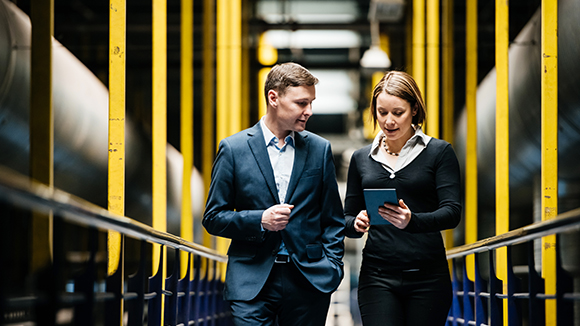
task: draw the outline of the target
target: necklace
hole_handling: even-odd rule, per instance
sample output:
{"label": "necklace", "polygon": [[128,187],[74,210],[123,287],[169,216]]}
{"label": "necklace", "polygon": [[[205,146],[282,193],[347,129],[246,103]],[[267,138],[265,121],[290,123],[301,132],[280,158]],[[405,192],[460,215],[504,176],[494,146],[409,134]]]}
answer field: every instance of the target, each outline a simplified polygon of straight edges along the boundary
{"label": "necklace", "polygon": [[391,152],[388,147],[386,143],[386,139],[387,138],[383,137],[383,147],[385,150],[387,154],[394,156],[399,156],[399,153]]}

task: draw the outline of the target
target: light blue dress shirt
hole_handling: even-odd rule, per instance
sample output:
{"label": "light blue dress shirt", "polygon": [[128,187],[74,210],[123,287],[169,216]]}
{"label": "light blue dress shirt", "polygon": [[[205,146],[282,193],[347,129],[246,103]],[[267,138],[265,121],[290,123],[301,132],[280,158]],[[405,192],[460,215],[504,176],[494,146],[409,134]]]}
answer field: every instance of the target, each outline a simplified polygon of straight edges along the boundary
{"label": "light blue dress shirt", "polygon": [[[269,130],[262,117],[260,124],[269,156],[275,179],[280,204],[286,203],[286,195],[288,186],[292,172],[295,154],[294,141],[294,131],[291,131],[289,135],[284,139],[284,145],[279,148],[279,139]],[[279,252],[281,254],[287,254],[286,247],[282,241]]]}

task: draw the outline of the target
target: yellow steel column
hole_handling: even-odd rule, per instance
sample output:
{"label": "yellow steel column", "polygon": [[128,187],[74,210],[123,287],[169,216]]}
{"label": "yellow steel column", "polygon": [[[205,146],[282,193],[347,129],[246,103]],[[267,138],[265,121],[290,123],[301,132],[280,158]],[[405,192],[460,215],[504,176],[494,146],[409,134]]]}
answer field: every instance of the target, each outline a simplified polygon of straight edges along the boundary
{"label": "yellow steel column", "polygon": [[[153,67],[152,86],[153,90],[152,107],[152,137],[153,183],[152,187],[153,197],[153,228],[160,231],[166,231],[166,194],[167,190],[166,175],[167,118],[166,116],[167,94],[167,7],[166,0],[153,0],[153,13],[152,26],[153,38],[152,42],[153,48]],[[161,250],[161,245],[153,244],[153,273],[157,273]],[[166,274],[166,265],[165,258],[162,267],[162,278],[164,281]],[[161,311],[164,311],[164,300],[162,297],[162,307]],[[164,317],[162,313],[161,320],[161,324],[163,324]],[[162,289],[166,285],[162,281]],[[164,253],[163,257],[168,256]]]}
{"label": "yellow steel column", "polygon": [[230,110],[229,121],[229,129],[228,136],[236,133],[241,130],[242,122],[242,41],[242,0],[229,0],[229,21],[229,43],[228,60],[230,60],[230,75],[228,79],[229,85],[228,89],[230,94],[230,100],[226,98],[222,99],[229,102],[228,106]]}
{"label": "yellow steel column", "polygon": [[[542,0],[542,34],[541,38],[542,44],[541,103],[542,157],[541,180],[542,220],[548,220],[557,216],[558,212],[558,89],[558,5],[557,0]],[[545,281],[545,295],[556,295],[556,234],[542,238],[542,276]],[[545,308],[546,326],[557,325],[557,299],[546,299]]]}
{"label": "yellow steel column", "polygon": [[414,54],[414,28],[413,24],[414,20],[413,15],[413,9],[414,5],[412,6],[406,6],[405,13],[405,59],[406,71],[412,75],[414,74],[413,60]]}
{"label": "yellow steel column", "polygon": [[230,112],[230,108],[229,104],[235,101],[231,95],[228,86],[229,73],[231,64],[229,60],[229,35],[230,31],[229,24],[229,0],[217,0],[216,27],[216,116],[216,147],[221,140],[229,136],[230,124],[229,126]]}
{"label": "yellow steel column", "polygon": [[[203,5],[203,75],[202,87],[203,89],[202,128],[202,169],[205,193],[204,198],[206,198],[209,191],[209,187],[211,180],[211,172],[215,153],[214,136],[215,127],[214,115],[215,111],[214,106],[214,94],[215,90],[214,83],[214,48],[215,44],[214,39],[214,29],[215,21],[214,17],[215,11],[215,0],[204,0]],[[209,248],[213,248],[211,235],[203,228],[203,235],[202,244]]]}
{"label": "yellow steel column", "polygon": [[258,74],[258,98],[259,118],[263,117],[267,112],[267,104],[264,91],[264,86],[268,75],[272,68],[268,67],[267,67],[260,69],[260,70]]}
{"label": "yellow steel column", "polygon": [[[261,65],[268,66],[274,65],[278,59],[278,53],[276,48],[275,48],[266,40],[265,33],[262,33],[259,38],[258,53],[258,60]],[[258,77],[258,100],[259,118],[265,115],[267,110],[267,104],[265,98],[264,90],[264,86],[267,76],[271,69],[270,67],[264,67],[259,70]]]}
{"label": "yellow steel column", "polygon": [[453,12],[454,4],[454,0],[443,0],[442,5],[442,41],[443,45],[442,50],[442,66],[443,70],[442,77],[442,125],[443,129],[442,134],[443,139],[452,144],[454,143],[454,51],[453,23],[454,21]]}
{"label": "yellow steel column", "polygon": [[[241,126],[241,31],[241,0],[228,1],[226,0],[218,0],[217,5],[217,101],[217,142],[239,131]],[[229,239],[221,238],[217,238],[216,243],[216,248],[218,252],[225,254],[230,243]],[[225,269],[220,262],[220,269],[222,280],[225,276]]]}
{"label": "yellow steel column", "polygon": [[249,33],[248,18],[252,14],[250,9],[252,6],[249,0],[241,0],[239,6],[239,41],[239,46],[240,58],[239,57],[240,70],[240,130],[247,128],[255,122],[250,120],[250,69],[251,63],[249,53],[250,46],[247,44],[249,40],[248,33]]}
{"label": "yellow steel column", "polygon": [[413,62],[412,66],[413,70],[412,74],[421,92],[425,95],[425,0],[413,0]]}
{"label": "yellow steel column", "polygon": [[[454,20],[453,15],[453,10],[454,4],[453,0],[443,0],[442,5],[442,92],[442,138],[452,144],[454,143],[454,59],[453,50],[454,52],[453,24]],[[443,235],[446,249],[451,249],[454,245],[453,234],[453,230],[445,230]],[[449,261],[450,266],[451,268],[451,261]]]}
{"label": "yellow steel column", "polygon": [[[477,130],[476,109],[477,75],[477,0],[472,0],[466,2],[466,101],[467,123],[466,162],[465,218],[465,243],[472,243],[477,241],[477,214],[478,210],[477,175]],[[467,257],[467,270],[469,279],[474,281],[474,258],[472,254]]]}
{"label": "yellow steel column", "polygon": [[[30,109],[30,177],[52,188],[54,179],[53,159],[54,145],[54,119],[52,95],[52,42],[54,19],[54,0],[49,0],[31,2],[31,16],[32,24],[31,47]],[[50,265],[52,258],[52,213],[41,213],[33,212],[32,222],[31,271],[37,271]]]}
{"label": "yellow steel column", "polygon": [[[126,0],[110,0],[109,11],[109,102],[108,169],[108,210],[121,216],[125,215],[124,203],[125,185],[125,125],[126,61]],[[120,269],[120,274],[124,273],[124,262],[120,260],[123,243],[121,234],[113,231],[108,231],[108,275],[110,276]],[[119,322],[122,326],[123,306],[124,300],[120,300]],[[124,278],[121,276],[121,293],[123,290]]]}
{"label": "yellow steel column", "polygon": [[440,48],[439,33],[440,29],[439,24],[439,0],[427,0],[427,79],[426,102],[427,110],[426,131],[431,137],[439,138],[439,79],[440,75],[439,62],[439,52]]}
{"label": "yellow steel column", "polygon": [[[182,189],[181,212],[181,237],[188,241],[193,242],[194,232],[194,228],[192,211],[191,182],[191,178],[193,166],[193,57],[193,0],[181,0],[181,92],[181,126],[180,131],[181,145],[180,145],[183,158],[183,174]],[[181,277],[184,277],[189,267],[187,264],[189,255],[186,251],[181,251]]]}
{"label": "yellow steel column", "polygon": [[[496,78],[496,149],[495,153],[496,159],[496,235],[500,235],[509,231],[509,137],[509,98],[508,94],[509,76],[509,62],[508,58],[509,36],[509,9],[508,2],[504,0],[496,0],[496,17],[495,21],[496,41],[495,52],[497,77]],[[496,250],[496,274],[502,282],[503,288],[503,293],[507,294],[508,285],[507,282],[507,270],[508,266],[507,257],[507,248],[503,247]],[[504,324],[508,324],[508,304],[507,300],[503,300],[503,312]]]}

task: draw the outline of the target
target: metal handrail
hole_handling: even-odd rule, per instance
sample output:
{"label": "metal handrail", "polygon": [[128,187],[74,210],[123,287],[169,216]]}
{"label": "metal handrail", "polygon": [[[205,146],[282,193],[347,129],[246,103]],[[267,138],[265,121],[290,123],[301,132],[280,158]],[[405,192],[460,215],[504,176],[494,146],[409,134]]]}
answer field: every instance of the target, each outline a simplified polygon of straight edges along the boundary
{"label": "metal handrail", "polygon": [[575,228],[580,229],[580,207],[573,210],[560,214],[553,219],[537,222],[511,231],[503,234],[488,238],[472,243],[452,248],[446,251],[447,259],[451,259],[464,256],[475,253],[487,251],[502,247],[524,242],[543,237],[547,235],[559,233],[567,231],[572,231],[571,228]]}
{"label": "metal handrail", "polygon": [[25,208],[32,208],[45,211],[51,211],[55,214],[70,222],[119,232],[135,238],[159,244],[205,257],[220,262],[227,262],[227,257],[212,249],[185,240],[172,234],[160,231],[128,217],[113,214],[107,210],[59,189],[49,187],[45,185],[4,167],[0,167],[0,199]]}

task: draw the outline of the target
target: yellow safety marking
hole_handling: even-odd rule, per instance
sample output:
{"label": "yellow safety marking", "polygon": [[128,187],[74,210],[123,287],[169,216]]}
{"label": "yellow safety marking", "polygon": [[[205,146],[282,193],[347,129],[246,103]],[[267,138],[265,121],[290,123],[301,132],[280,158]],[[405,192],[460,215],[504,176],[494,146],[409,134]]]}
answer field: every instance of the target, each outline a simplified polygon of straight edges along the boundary
{"label": "yellow safety marking", "polygon": [[[542,56],[541,67],[541,111],[542,149],[541,186],[542,220],[553,219],[558,213],[558,87],[558,5],[557,0],[543,0],[541,7],[542,18],[541,23],[542,30],[541,41]],[[545,295],[555,295],[557,279],[556,272],[556,235],[550,235],[542,239],[542,276],[545,281]],[[557,325],[557,299],[547,299],[545,305],[545,312],[546,320],[545,325],[550,326]]]}

